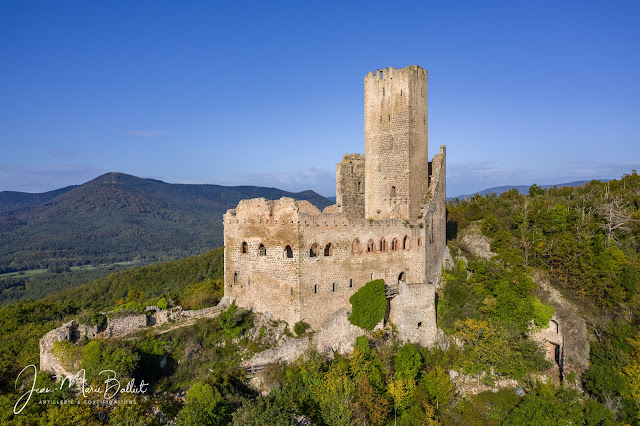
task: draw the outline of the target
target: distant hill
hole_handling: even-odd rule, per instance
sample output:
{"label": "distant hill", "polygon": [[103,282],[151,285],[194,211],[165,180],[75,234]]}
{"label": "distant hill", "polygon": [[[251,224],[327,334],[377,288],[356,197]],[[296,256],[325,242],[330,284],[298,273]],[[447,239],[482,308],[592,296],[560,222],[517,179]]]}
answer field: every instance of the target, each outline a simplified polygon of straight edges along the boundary
{"label": "distant hill", "polygon": [[[492,193],[499,195],[512,189],[517,189],[520,193],[527,194],[529,190],[530,185],[516,185],[510,186],[501,186],[489,188],[472,194],[462,195],[454,197],[448,197],[447,200],[452,200],[456,198],[461,199],[470,198],[477,194],[482,195],[486,195]],[[581,186],[591,181],[585,180],[576,181],[567,183],[556,184],[550,185],[538,185],[543,188],[560,187],[572,187]],[[608,179],[600,179],[604,182],[608,181]]]}
{"label": "distant hill", "polygon": [[313,191],[293,193],[273,188],[249,186],[228,187],[216,185],[171,184],[152,179],[145,179],[120,173],[107,173],[82,185],[69,187],[43,194],[1,193],[0,222],[0,272],[23,269],[44,268],[61,264],[72,265],[110,263],[128,260],[156,261],[174,259],[203,252],[220,246],[223,242],[222,214],[229,208],[234,208],[241,199],[261,197],[272,199],[287,197],[308,201],[321,209],[333,203]]}
{"label": "distant hill", "polygon": [[42,204],[77,187],[77,185],[75,185],[43,193],[30,193],[10,191],[4,191],[0,192],[0,212],[4,212],[37,205]]}

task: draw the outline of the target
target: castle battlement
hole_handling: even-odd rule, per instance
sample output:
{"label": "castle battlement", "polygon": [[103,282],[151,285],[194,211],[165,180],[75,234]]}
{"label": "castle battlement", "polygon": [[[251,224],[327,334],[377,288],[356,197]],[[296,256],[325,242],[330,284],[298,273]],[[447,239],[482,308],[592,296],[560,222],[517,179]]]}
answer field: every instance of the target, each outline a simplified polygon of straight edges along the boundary
{"label": "castle battlement", "polygon": [[337,311],[350,308],[349,297],[369,281],[381,278],[394,290],[387,293],[391,301],[389,317],[398,327],[400,337],[427,345],[435,339],[435,283],[440,273],[445,244],[446,151],[444,146],[428,161],[427,138],[427,72],[416,65],[400,69],[387,68],[368,73],[365,79],[365,154],[345,154],[336,166],[336,203],[321,211],[310,203],[286,197],[272,201],[261,198],[241,201],[235,209],[228,210],[224,216],[225,278],[225,296],[236,301],[238,305],[268,313],[293,325],[299,321],[306,321],[316,330]]}

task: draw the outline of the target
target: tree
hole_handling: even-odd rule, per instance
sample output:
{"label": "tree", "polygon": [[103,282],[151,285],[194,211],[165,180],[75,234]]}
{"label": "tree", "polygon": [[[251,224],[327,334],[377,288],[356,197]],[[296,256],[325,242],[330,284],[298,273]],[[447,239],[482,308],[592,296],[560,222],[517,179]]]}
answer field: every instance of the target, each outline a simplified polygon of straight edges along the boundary
{"label": "tree", "polygon": [[188,391],[186,397],[186,403],[184,407],[179,413],[177,418],[178,424],[187,426],[212,425],[217,425],[224,424],[229,422],[229,408],[219,391],[208,384],[196,383]]}
{"label": "tree", "polygon": [[408,342],[400,347],[397,352],[395,362],[395,377],[408,381],[415,381],[420,370],[422,368],[423,362],[421,355],[412,343]]}
{"label": "tree", "polygon": [[453,399],[454,391],[454,386],[450,379],[449,374],[440,366],[436,366],[427,371],[419,383],[417,393],[426,395],[431,402],[435,402],[437,410],[441,404],[448,404]]}
{"label": "tree", "polygon": [[353,403],[355,396],[355,385],[349,376],[346,364],[335,360],[328,371],[322,375],[322,379],[314,388],[314,396],[319,405],[322,418],[327,425],[331,426],[345,426],[350,424],[353,411]]}
{"label": "tree", "polygon": [[604,223],[600,225],[604,230],[607,237],[607,245],[609,245],[612,239],[618,239],[618,234],[627,233],[632,229],[627,225],[631,222],[635,222],[630,215],[625,212],[624,203],[619,197],[610,202],[602,205],[598,208],[598,212],[604,220]]}

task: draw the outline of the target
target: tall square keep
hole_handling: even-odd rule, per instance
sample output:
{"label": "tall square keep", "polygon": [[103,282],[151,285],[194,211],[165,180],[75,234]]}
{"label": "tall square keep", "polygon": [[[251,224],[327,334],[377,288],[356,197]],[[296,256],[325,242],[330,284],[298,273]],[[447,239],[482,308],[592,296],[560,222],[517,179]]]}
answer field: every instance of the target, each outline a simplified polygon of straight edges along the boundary
{"label": "tall square keep", "polygon": [[263,198],[244,200],[224,215],[225,276],[224,297],[235,301],[239,306],[270,314],[293,325],[304,320],[316,330],[335,313],[342,309],[350,310],[349,297],[370,280],[384,279],[390,306],[388,319],[397,326],[399,338],[430,346],[436,337],[435,285],[440,276],[446,241],[446,223],[445,146],[428,162],[427,71],[416,65],[400,69],[386,68],[367,74],[364,79],[365,155],[347,153],[336,167],[336,204],[321,211],[308,202],[286,198],[270,201]]}

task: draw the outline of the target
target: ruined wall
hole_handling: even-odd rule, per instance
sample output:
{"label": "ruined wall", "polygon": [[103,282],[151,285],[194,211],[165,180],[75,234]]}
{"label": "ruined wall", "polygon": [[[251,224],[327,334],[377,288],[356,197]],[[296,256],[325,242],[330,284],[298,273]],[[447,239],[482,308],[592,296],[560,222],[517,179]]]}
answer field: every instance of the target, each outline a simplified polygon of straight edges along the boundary
{"label": "ruined wall", "polygon": [[[425,278],[424,245],[424,225],[411,224],[395,219],[379,221],[351,220],[343,213],[322,213],[307,202],[284,198],[277,201],[267,201],[263,199],[243,200],[235,210],[229,210],[225,216],[225,295],[236,300],[237,305],[268,313],[292,324],[303,319],[316,329],[335,312],[341,309],[350,310],[349,297],[362,286],[373,279],[383,278],[387,283],[397,283],[402,272],[408,282],[423,282]],[[287,257],[286,245],[291,247],[291,258]],[[373,250],[367,251],[369,241],[373,246]],[[242,253],[245,242],[246,253]]]}
{"label": "ruined wall", "polygon": [[345,154],[341,162],[336,165],[336,203],[340,206],[341,210],[349,219],[361,219],[365,218],[364,207],[365,168],[365,162],[364,157],[359,154]]}
{"label": "ruined wall", "polygon": [[410,66],[402,69],[388,68],[369,73],[364,81],[366,183],[365,184],[365,217],[375,219],[398,218],[409,220],[416,220],[428,189],[427,106],[427,71],[417,66]]}
{"label": "ruined wall", "polygon": [[54,374],[58,377],[66,377],[74,375],[77,371],[67,371],[60,360],[53,354],[54,343],[60,341],[67,341],[75,343],[82,338],[94,339],[98,334],[98,326],[79,325],[76,320],[72,320],[52,330],[43,336],[39,341],[40,357],[40,371],[46,371]]}
{"label": "ruined wall", "polygon": [[137,330],[148,326],[148,315],[143,313],[144,314],[135,315],[119,316],[108,318],[106,329],[102,333],[102,337],[107,338],[124,334]]}
{"label": "ruined wall", "polygon": [[427,272],[426,282],[433,283],[437,283],[440,276],[442,262],[446,245],[446,147],[441,145],[439,154],[434,155],[432,163],[432,173],[429,179],[430,184],[427,203],[423,207],[422,213],[425,223],[425,260],[426,264],[425,268]]}
{"label": "ruined wall", "polygon": [[391,300],[390,305],[389,320],[396,325],[399,339],[416,343],[426,346],[431,346],[434,342],[437,334],[435,303],[435,284],[423,283],[410,284],[404,283],[399,283],[398,294]]}
{"label": "ruined wall", "polygon": [[[228,211],[224,216],[225,295],[234,299],[240,307],[253,308],[260,312],[269,313],[292,324],[299,320],[298,288],[299,261],[301,254],[298,229],[300,212],[320,213],[318,209],[306,201],[297,201],[287,197],[276,201],[268,201],[263,198],[248,200],[242,200],[236,209]],[[246,244],[244,254],[242,244]],[[287,254],[287,245],[291,250]]]}

